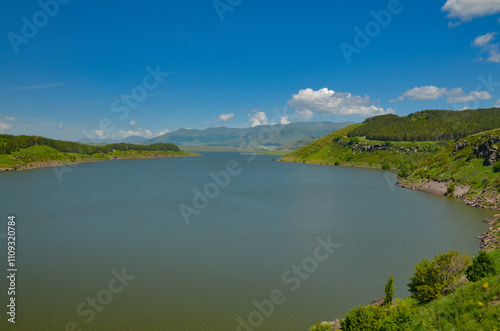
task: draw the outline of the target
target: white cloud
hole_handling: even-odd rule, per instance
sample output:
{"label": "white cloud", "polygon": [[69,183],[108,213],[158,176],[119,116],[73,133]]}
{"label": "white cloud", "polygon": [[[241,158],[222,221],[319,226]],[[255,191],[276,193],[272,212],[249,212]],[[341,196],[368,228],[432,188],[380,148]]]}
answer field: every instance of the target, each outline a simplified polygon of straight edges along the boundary
{"label": "white cloud", "polygon": [[403,93],[403,94],[396,99],[390,100],[390,102],[401,101],[405,100],[405,98],[412,100],[434,100],[443,97],[446,93],[446,88],[440,88],[433,86],[422,86],[420,87],[416,87]]}
{"label": "white cloud", "polygon": [[494,105],[494,107],[500,107],[500,99],[498,100],[497,101]]}
{"label": "white cloud", "polygon": [[447,101],[447,103],[465,103],[477,100],[487,100],[492,98],[491,94],[487,91],[472,91],[467,95],[465,94],[461,88],[451,90],[448,94]]}
{"label": "white cloud", "polygon": [[3,120],[10,121],[20,120],[20,118],[13,117],[9,116],[4,116],[3,118],[5,119]]}
{"label": "white cloud", "polygon": [[[445,4],[442,8],[442,11],[448,12],[447,17],[451,19],[457,19],[461,22],[468,22],[475,18],[482,17],[495,14],[500,12],[500,0],[447,0]],[[456,25],[456,23],[449,25]]]}
{"label": "white cloud", "polygon": [[93,137],[101,139],[101,140],[106,139],[121,140],[131,136],[139,136],[148,139],[163,135],[171,131],[167,129],[157,132],[153,132],[150,130],[142,130],[142,128],[138,128],[134,130],[121,130],[117,132],[106,132],[102,130],[95,130],[93,136]]}
{"label": "white cloud", "polygon": [[402,95],[395,99],[390,100],[390,102],[401,101],[405,100],[405,98],[412,100],[435,100],[447,96],[447,103],[464,103],[477,100],[487,100],[491,98],[491,94],[487,91],[472,91],[468,94],[465,94],[462,88],[455,88],[449,89],[445,88],[441,88],[434,86],[421,86],[410,89],[403,93]]}
{"label": "white cloud", "polygon": [[12,89],[16,90],[29,90],[46,89],[53,88],[63,86],[67,84],[66,82],[63,82],[59,83],[55,83],[44,85],[28,86],[22,87],[18,87]]}
{"label": "white cloud", "polygon": [[234,113],[231,113],[227,114],[220,114],[219,118],[217,119],[220,121],[226,123],[234,117]]}
{"label": "white cloud", "polygon": [[249,114],[248,116],[250,117],[249,121],[250,123],[250,127],[254,127],[260,125],[266,125],[268,124],[268,120],[266,115],[264,112],[260,112],[257,110],[253,110],[251,111],[255,114]]}
{"label": "white cloud", "polygon": [[473,45],[477,47],[482,47],[487,46],[490,42],[492,40],[495,38],[496,32],[492,32],[484,35],[479,36],[474,40]]}
{"label": "white cloud", "polygon": [[288,116],[282,116],[280,119],[280,123],[281,125],[285,125],[290,124],[290,122],[288,118]]}
{"label": "white cloud", "polygon": [[492,32],[477,37],[472,44],[472,45],[481,49],[481,52],[489,53],[489,57],[487,59],[488,62],[493,62],[500,63],[500,53],[499,49],[500,43],[493,43],[494,38],[495,39],[497,32]]}
{"label": "white cloud", "polygon": [[11,128],[12,126],[8,124],[1,121],[0,122],[0,133],[3,133]]}
{"label": "white cloud", "polygon": [[338,115],[357,115],[363,117],[393,113],[392,109],[385,110],[381,107],[373,104],[376,103],[367,96],[361,97],[350,93],[338,92],[324,88],[317,91],[308,88],[300,90],[298,94],[292,95],[292,99],[288,100],[287,104],[296,108],[295,117],[299,120],[308,120],[317,114],[325,116]]}
{"label": "white cloud", "polygon": [[130,122],[130,126],[134,126],[138,123],[134,120],[133,120]]}
{"label": "white cloud", "polygon": [[63,128],[63,124],[61,123],[59,123],[58,126],[59,129],[62,129]]}

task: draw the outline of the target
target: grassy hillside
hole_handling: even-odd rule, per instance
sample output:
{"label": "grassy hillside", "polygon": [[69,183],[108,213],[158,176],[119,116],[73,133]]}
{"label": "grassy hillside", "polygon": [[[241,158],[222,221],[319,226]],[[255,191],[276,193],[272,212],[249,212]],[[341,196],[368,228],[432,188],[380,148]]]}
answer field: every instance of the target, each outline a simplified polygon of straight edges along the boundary
{"label": "grassy hillside", "polygon": [[450,145],[452,142],[389,142],[368,140],[364,137],[348,137],[349,133],[365,124],[355,124],[329,134],[299,149],[288,154],[280,160],[282,161],[351,166],[391,169],[396,170],[401,168],[402,163],[406,162],[410,162],[415,164],[423,161],[443,146]]}
{"label": "grassy hillside", "polygon": [[464,281],[460,274],[456,279],[461,279],[462,283],[452,290],[436,299],[422,304],[416,299],[410,297],[398,300],[389,307],[377,304],[352,309],[344,318],[348,319],[348,323],[340,319],[330,323],[325,322],[312,327],[308,330],[315,331],[337,330],[341,324],[345,327],[341,330],[371,331],[378,330],[382,331],[397,330],[461,330],[465,331],[476,330],[500,330],[500,277],[498,273],[500,269],[500,250],[496,249],[488,254],[496,266],[496,270],[492,276],[482,278],[476,281]]}
{"label": "grassy hillside", "polygon": [[[500,178],[500,160],[498,152],[500,148],[500,128],[462,138],[451,144],[440,149],[429,158],[418,164],[413,172],[406,177],[401,178],[401,186],[418,187],[432,181],[448,183],[448,195],[454,195],[455,188],[459,186],[466,187],[469,191],[462,197],[480,206],[486,207],[499,206]],[[479,195],[483,195],[483,199],[475,199]]]}
{"label": "grassy hillside", "polygon": [[21,170],[45,167],[76,163],[85,162],[91,162],[116,159],[129,159],[173,157],[195,155],[194,153],[185,153],[182,151],[155,151],[133,150],[113,150],[109,152],[89,154],[63,152],[52,147],[44,145],[35,145],[24,148],[18,148],[17,151],[6,154],[0,154],[0,170],[5,170],[9,171],[16,170]]}

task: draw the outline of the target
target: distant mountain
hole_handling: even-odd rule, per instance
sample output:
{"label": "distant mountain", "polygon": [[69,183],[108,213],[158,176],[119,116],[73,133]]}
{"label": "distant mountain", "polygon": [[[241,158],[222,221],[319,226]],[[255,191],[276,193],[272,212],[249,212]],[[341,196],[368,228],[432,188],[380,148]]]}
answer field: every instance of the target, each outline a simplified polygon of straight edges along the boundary
{"label": "distant mountain", "polygon": [[140,136],[130,136],[120,141],[123,143],[130,143],[141,144],[148,139],[145,138]]}
{"label": "distant mountain", "polygon": [[171,143],[182,146],[205,146],[244,147],[251,146],[255,148],[268,149],[275,150],[286,144],[296,147],[298,145],[290,144],[303,139],[304,144],[316,138],[321,137],[332,132],[354,123],[350,122],[332,123],[334,122],[301,122],[284,125],[264,125],[248,128],[230,128],[224,127],[210,128],[202,130],[192,129],[182,129],[151,139],[143,141],[142,144],[165,143]]}

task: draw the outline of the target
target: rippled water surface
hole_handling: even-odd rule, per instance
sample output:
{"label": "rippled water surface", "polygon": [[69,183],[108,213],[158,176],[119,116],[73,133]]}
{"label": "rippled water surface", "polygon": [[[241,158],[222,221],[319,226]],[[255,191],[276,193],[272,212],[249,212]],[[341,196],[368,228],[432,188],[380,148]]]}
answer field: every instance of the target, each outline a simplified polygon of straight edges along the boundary
{"label": "rippled water surface", "polygon": [[[386,280],[392,273],[396,280],[397,296],[409,295],[405,289],[413,267],[419,260],[453,249],[473,254],[478,250],[477,236],[488,228],[481,220],[494,213],[469,207],[456,200],[394,187],[394,174],[375,170],[273,162],[273,156],[245,156],[234,153],[205,153],[203,157],[170,159],[115,161],[78,165],[62,175],[63,181],[59,182],[53,168],[19,172],[0,173],[0,206],[3,228],[0,233],[6,233],[7,215],[17,215],[17,303],[16,330],[64,330],[66,326],[77,325],[83,330],[237,330],[240,318],[249,326],[261,323],[255,330],[305,330],[317,320],[332,320],[358,305],[365,305],[382,296]],[[218,187],[211,175],[226,171],[228,166],[234,175],[220,178],[224,188]],[[2,303],[8,303],[6,278],[0,282]],[[319,245],[321,240],[340,244],[330,253]],[[179,210],[181,204],[193,213],[188,225]],[[197,210],[192,199],[205,188],[210,196],[208,201],[196,196]],[[6,261],[7,253],[5,239],[0,237],[1,253]],[[265,305],[273,298],[282,304]],[[5,308],[0,325],[6,325]],[[93,307],[88,298],[97,300]]]}

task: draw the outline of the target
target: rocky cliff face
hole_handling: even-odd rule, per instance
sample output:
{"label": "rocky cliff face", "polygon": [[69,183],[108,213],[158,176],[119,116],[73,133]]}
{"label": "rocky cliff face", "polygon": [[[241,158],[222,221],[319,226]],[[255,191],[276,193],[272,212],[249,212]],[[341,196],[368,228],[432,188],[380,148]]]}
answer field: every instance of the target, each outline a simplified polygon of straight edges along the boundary
{"label": "rocky cliff face", "polygon": [[[500,137],[496,137],[490,136],[488,139],[481,143],[475,143],[473,147],[473,152],[476,158],[484,158],[484,165],[487,166],[493,165],[495,163],[500,159],[499,154],[499,148],[498,144],[500,141]],[[456,149],[458,142],[455,146]],[[468,143],[464,141],[463,142]]]}

